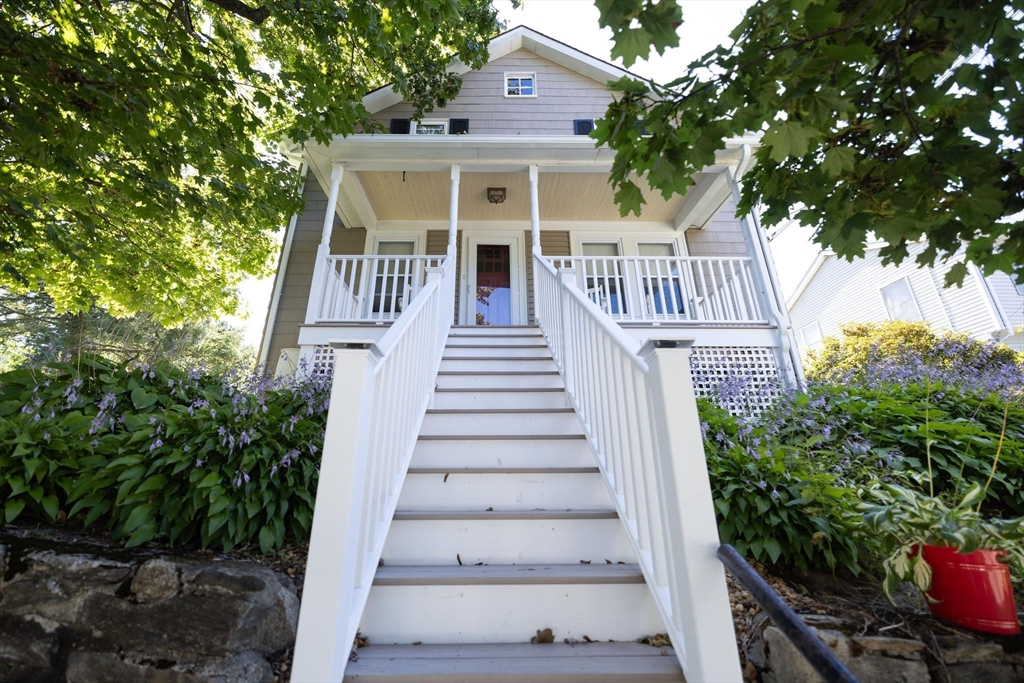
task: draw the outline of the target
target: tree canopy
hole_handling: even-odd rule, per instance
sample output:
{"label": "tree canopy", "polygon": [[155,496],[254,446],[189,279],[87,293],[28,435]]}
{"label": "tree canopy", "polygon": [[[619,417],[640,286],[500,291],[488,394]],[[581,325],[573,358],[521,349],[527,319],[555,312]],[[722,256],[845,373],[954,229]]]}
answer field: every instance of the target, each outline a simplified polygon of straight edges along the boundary
{"label": "tree canopy", "polygon": [[[926,266],[961,252],[987,274],[1002,270],[1024,283],[1024,182],[1022,140],[1024,133],[1024,2],[981,0],[763,0],[751,8],[731,36],[733,44],[713,50],[691,64],[682,76],[664,86],[625,77],[613,86],[621,93],[595,131],[596,138],[617,150],[612,176],[622,213],[638,212],[644,199],[629,173],[646,173],[652,187],[669,196],[687,191],[693,173],[712,163],[728,137],[763,132],[755,169],[744,179],[741,211],[761,204],[768,226],[793,218],[815,229],[814,241],[846,258],[861,256],[869,239],[884,240],[883,262],[897,264],[907,258],[909,243],[924,240],[928,246],[915,260]],[[677,45],[682,10],[675,0],[596,0],[603,25],[613,30],[615,56],[629,66],[636,60]],[[946,283],[961,283],[968,269],[962,261],[951,268]]]}
{"label": "tree canopy", "polygon": [[234,310],[234,287],[243,274],[265,275],[275,248],[273,234],[300,205],[297,173],[276,150],[280,139],[321,141],[374,126],[360,99],[374,88],[390,82],[420,111],[442,105],[457,93],[461,80],[445,70],[454,55],[477,67],[485,61],[488,40],[499,28],[488,0],[293,0],[289,1],[197,0],[113,1],[13,0],[0,3],[0,287],[15,292],[45,292],[59,311],[83,311],[97,303],[118,316],[148,310],[166,325]]}

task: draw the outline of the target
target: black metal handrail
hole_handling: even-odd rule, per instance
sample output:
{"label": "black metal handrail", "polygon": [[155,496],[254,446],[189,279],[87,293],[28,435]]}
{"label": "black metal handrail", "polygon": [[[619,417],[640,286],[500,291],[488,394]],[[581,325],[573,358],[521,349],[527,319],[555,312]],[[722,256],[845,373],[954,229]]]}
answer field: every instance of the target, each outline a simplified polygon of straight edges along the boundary
{"label": "black metal handrail", "polygon": [[823,679],[829,683],[858,683],[858,679],[852,673],[788,605],[779,596],[731,545],[725,544],[718,549],[717,556],[732,573],[782,632]]}

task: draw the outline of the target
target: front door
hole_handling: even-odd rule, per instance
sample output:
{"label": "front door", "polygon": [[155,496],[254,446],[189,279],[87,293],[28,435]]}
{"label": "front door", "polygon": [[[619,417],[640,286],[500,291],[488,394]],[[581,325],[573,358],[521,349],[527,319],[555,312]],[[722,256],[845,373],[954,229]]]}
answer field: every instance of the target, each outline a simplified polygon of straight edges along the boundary
{"label": "front door", "polygon": [[476,249],[476,259],[475,325],[512,325],[512,312],[511,249],[509,244],[477,244]]}

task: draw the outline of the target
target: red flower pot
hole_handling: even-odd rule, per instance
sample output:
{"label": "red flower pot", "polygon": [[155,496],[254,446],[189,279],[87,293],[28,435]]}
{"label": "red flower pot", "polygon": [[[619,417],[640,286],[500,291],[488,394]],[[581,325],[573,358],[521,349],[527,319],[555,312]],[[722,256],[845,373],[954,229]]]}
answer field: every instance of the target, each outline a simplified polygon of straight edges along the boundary
{"label": "red flower pot", "polygon": [[997,561],[1002,551],[982,550],[960,555],[955,548],[924,545],[924,558],[932,569],[932,584],[928,594],[932,616],[973,630],[1003,635],[1017,635],[1020,631],[1008,565]]}

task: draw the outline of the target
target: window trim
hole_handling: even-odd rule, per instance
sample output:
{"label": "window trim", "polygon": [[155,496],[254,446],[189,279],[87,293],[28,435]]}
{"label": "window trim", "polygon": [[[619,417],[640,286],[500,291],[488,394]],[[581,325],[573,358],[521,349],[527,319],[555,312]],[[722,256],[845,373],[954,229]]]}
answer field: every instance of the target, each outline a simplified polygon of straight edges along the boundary
{"label": "window trim", "polygon": [[901,318],[900,319],[894,318],[886,303],[885,297],[883,293],[884,289],[893,285],[902,280],[905,281],[913,303],[917,311],[918,316],[917,321],[925,321],[918,297],[908,276],[902,276],[894,279],[878,288],[878,292],[880,297],[883,308],[886,312],[887,316],[890,321],[901,320],[906,320]]}
{"label": "window trim", "polygon": [[383,255],[379,253],[379,245],[382,243],[391,243],[400,242],[413,244],[413,252],[409,256],[415,256],[422,255],[420,251],[420,240],[418,236],[401,237],[393,236],[375,236],[374,239],[372,256],[396,256],[394,255]]}
{"label": "window trim", "polygon": [[414,135],[421,134],[416,131],[422,125],[439,125],[443,126],[443,131],[438,135],[447,135],[449,131],[449,119],[428,119],[420,121],[410,121],[410,134]]}
{"label": "window trim", "polygon": [[[537,98],[538,94],[537,81],[537,77],[536,72],[526,72],[514,71],[512,72],[504,72],[504,76],[501,87],[504,98],[509,99],[528,99]],[[510,78],[531,78],[533,81],[533,94],[529,95],[522,95],[508,94],[508,82]]]}
{"label": "window trim", "polygon": [[668,244],[672,247],[673,255],[669,257],[642,257],[645,258],[683,258],[687,256],[680,248],[679,240],[672,238],[655,238],[651,239],[639,238],[634,239],[634,248],[636,256],[640,257],[640,245],[645,244]]}

